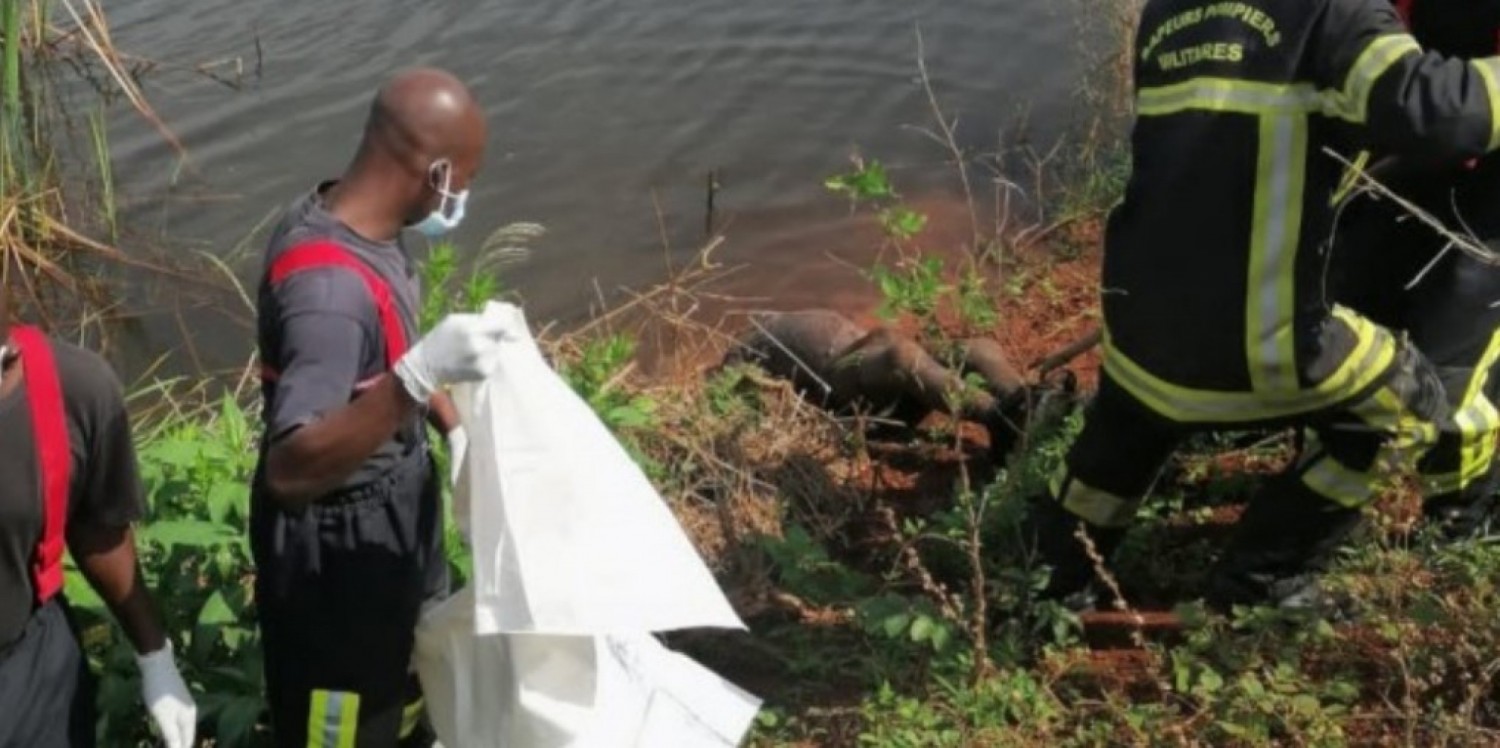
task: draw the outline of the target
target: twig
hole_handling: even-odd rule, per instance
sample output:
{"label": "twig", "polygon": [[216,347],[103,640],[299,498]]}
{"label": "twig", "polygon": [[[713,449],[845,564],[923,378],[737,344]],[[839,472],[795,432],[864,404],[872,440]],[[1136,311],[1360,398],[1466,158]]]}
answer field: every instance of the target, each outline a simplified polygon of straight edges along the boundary
{"label": "twig", "polygon": [[175,134],[155,112],[137,86],[122,70],[120,60],[109,38],[108,28],[94,0],[82,0],[93,25],[92,31],[75,8],[72,0],[63,0],[63,5],[76,24],[89,47],[93,49],[125,95],[141,115],[148,120],[183,160],[187,158],[186,149]]}
{"label": "twig", "polygon": [[707,174],[705,215],[704,220],[704,233],[705,239],[711,238],[714,232],[716,213],[716,197],[720,186],[717,169],[712,169]]}
{"label": "twig", "polygon": [[954,123],[945,116],[935,94],[925,60],[925,48],[920,23],[914,26],[917,49],[917,63],[919,75],[931,110],[942,132],[942,142],[948,149],[958,170],[971,222],[972,240],[971,251],[978,251],[982,244],[982,238],[967,166],[964,155],[956,140]]}
{"label": "twig", "polygon": [[810,376],[823,390],[823,396],[826,398],[832,395],[832,388],[819,374],[788,348],[774,335],[769,331],[753,315],[748,317],[751,324],[774,345],[791,359],[796,365]]}
{"label": "twig", "polygon": [[1322,151],[1347,168],[1363,189],[1371,191],[1391,201],[1449,241],[1453,246],[1481,263],[1492,266],[1500,266],[1500,255],[1490,250],[1471,236],[1466,236],[1452,231],[1442,222],[1415,204],[1392,191],[1365,171],[1330,148],[1325,147]]}
{"label": "twig", "polygon": [[1448,254],[1455,247],[1454,243],[1450,241],[1404,286],[1404,290],[1409,291],[1415,288]]}
{"label": "twig", "polygon": [[261,81],[262,77],[264,58],[262,43],[261,38],[257,30],[253,37],[256,59],[254,73],[257,82]]}
{"label": "twig", "polygon": [[1033,364],[1033,368],[1043,377],[1097,346],[1102,340],[1103,333],[1102,328],[1096,328],[1083,337],[1069,344],[1062,349],[1039,360]]}
{"label": "twig", "polygon": [[662,296],[688,285],[703,282],[724,271],[721,266],[711,261],[712,253],[724,244],[724,236],[716,236],[698,252],[698,262],[683,269],[674,282],[661,284],[646,293],[638,295],[629,302],[615,307],[573,331],[575,335],[587,334],[591,330],[609,323],[637,307],[644,305],[646,300]]}

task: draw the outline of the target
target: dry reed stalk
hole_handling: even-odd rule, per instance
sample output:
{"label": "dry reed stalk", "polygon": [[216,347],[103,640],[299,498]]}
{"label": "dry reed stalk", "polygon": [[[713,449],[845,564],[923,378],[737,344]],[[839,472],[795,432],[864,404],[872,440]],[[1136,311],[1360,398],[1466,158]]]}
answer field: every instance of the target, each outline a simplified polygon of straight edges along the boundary
{"label": "dry reed stalk", "polygon": [[134,80],[127,72],[110,36],[109,28],[102,11],[95,0],[78,0],[83,4],[85,13],[81,15],[72,0],[62,0],[62,4],[75,23],[86,44],[95,54],[138,113],[150,123],[183,161],[187,159],[186,149],[175,134],[160,117],[149,103]]}

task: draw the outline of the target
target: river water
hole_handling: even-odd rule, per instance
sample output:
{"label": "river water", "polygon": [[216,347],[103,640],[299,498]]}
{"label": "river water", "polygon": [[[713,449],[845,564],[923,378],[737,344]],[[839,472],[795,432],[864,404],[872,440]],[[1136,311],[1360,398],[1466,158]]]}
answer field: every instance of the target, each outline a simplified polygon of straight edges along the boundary
{"label": "river water", "polygon": [[[106,4],[117,47],[160,63],[144,80],[150,100],[187,148],[193,168],[181,171],[170,147],[126,107],[116,107],[109,123],[113,165],[129,237],[229,257],[242,278],[253,279],[266,221],[301,190],[338,174],[353,150],[372,91],[392,71],[415,63],[447,67],[471,84],[491,121],[491,152],[456,240],[471,248],[504,222],[533,221],[549,229],[527,261],[506,271],[506,283],[523,293],[533,320],[576,320],[587,314],[598,290],[649,284],[664,274],[664,241],[681,260],[703,237],[706,174],[718,170],[720,222],[730,225],[727,258],[782,278],[838,231],[828,225],[849,208],[822,188],[822,178],[846,167],[853,148],[890,164],[900,185],[928,195],[952,184],[942,150],[906,126],[931,123],[916,75],[914,27],[920,24],[932,77],[945,107],[958,117],[965,148],[984,149],[1025,116],[1034,137],[1045,145],[1075,112],[1080,8],[1076,0],[657,0],[260,0],[134,0]],[[241,363],[252,346],[246,328],[204,315],[188,326],[213,366]],[[182,325],[143,327],[146,351],[174,350]],[[243,84],[236,90],[190,70],[225,60],[211,69]]]}

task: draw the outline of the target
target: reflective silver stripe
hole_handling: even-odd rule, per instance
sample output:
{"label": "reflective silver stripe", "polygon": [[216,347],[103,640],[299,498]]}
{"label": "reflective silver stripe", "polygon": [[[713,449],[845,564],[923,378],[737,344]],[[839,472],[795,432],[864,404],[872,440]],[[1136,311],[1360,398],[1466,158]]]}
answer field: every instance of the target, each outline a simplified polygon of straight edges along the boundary
{"label": "reflective silver stripe", "polygon": [[[1158,116],[1193,110],[1228,112],[1259,115],[1281,115],[1299,113],[1315,113],[1359,123],[1367,120],[1369,100],[1377,81],[1401,58],[1422,51],[1416,41],[1408,34],[1393,34],[1378,38],[1369,44],[1352,65],[1340,90],[1319,90],[1308,84],[1278,84],[1220,78],[1202,77],[1167,86],[1141,89],[1136,96],[1137,114],[1141,116]],[[1500,59],[1474,60],[1474,65],[1486,82],[1500,79]],[[1500,95],[1491,100],[1496,113],[1496,139],[1500,144]]]}
{"label": "reflective silver stripe", "polygon": [[1310,86],[1300,84],[1284,85],[1204,77],[1158,88],[1142,88],[1137,95],[1137,113],[1142,116],[1159,116],[1195,110],[1251,114],[1291,114],[1312,112],[1321,108],[1323,97]]}
{"label": "reflective silver stripe", "polygon": [[344,694],[335,692],[328,695],[328,701],[323,728],[323,745],[329,748],[336,748],[339,744],[342,711],[344,704]]}
{"label": "reflective silver stripe", "polygon": [[1255,212],[1256,225],[1252,229],[1250,288],[1248,292],[1247,324],[1247,354],[1253,388],[1257,391],[1295,391],[1298,387],[1292,331],[1294,309],[1291,295],[1295,258],[1300,237],[1302,190],[1298,170],[1304,168],[1306,152],[1306,121],[1300,116],[1279,115],[1261,117]]}

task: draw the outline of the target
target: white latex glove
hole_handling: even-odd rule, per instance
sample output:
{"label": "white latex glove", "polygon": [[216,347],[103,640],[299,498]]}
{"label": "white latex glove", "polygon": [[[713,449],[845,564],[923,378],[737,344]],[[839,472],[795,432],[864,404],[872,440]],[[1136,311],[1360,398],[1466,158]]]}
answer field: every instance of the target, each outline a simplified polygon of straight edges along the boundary
{"label": "white latex glove", "polygon": [[450,482],[450,486],[456,486],[461,475],[468,446],[468,442],[465,429],[462,425],[458,425],[448,432],[446,436],[448,447]]}
{"label": "white latex glove", "polygon": [[499,345],[506,336],[507,325],[503,320],[488,314],[452,314],[445,318],[430,332],[415,344],[396,364],[394,372],[412,398],[418,403],[427,403],[439,387],[458,382],[482,380],[494,370],[499,353]]}
{"label": "white latex glove", "polygon": [[172,643],[168,641],[162,649],[136,658],[142,681],[142,693],[149,712],[157,726],[167,748],[193,748],[197,721],[197,711],[195,703],[175,664]]}

